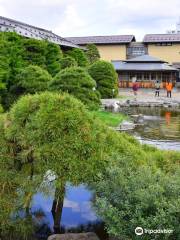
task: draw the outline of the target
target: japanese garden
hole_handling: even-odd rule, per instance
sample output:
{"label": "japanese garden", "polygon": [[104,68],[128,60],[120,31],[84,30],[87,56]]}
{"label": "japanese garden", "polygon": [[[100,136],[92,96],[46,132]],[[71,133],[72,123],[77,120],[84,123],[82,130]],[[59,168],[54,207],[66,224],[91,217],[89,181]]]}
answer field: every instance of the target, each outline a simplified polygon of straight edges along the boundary
{"label": "japanese garden", "polygon": [[[126,112],[113,112],[103,107],[101,99],[109,99],[120,98],[118,87],[118,76],[112,64],[101,59],[98,50],[94,44],[89,44],[85,50],[81,48],[62,49],[59,45],[48,41],[26,38],[10,32],[0,32],[0,189],[0,239],[7,240],[16,239],[20,240],[47,239],[49,235],[71,232],[82,232],[95,231],[99,223],[103,227],[104,237],[98,236],[103,240],[109,239],[126,240],[140,238],[133,232],[138,226],[150,229],[173,229],[168,234],[146,235],[140,239],[179,240],[180,236],[180,149],[162,149],[147,143],[142,143],[131,133],[123,131],[116,131],[115,127],[130,117]],[[80,225],[68,229],[63,223],[63,205],[70,185],[75,188],[81,186],[85,187],[91,194],[92,209],[98,220],[95,227],[84,228]],[[51,196],[51,224],[45,224],[42,220],[45,215],[42,210],[34,207],[36,197],[40,192],[45,198]],[[139,126],[139,131],[147,131],[148,127]],[[177,124],[173,128],[179,129],[179,115],[175,115],[178,119]],[[39,230],[46,225],[41,235]]]}

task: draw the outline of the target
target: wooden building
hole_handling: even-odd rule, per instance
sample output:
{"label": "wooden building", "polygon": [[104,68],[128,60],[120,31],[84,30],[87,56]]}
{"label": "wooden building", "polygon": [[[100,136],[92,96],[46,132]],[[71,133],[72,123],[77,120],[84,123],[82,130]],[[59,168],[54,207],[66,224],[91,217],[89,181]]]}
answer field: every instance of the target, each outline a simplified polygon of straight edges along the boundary
{"label": "wooden building", "polygon": [[154,57],[148,55],[144,55],[135,58],[129,59],[125,61],[112,61],[113,64],[118,74],[119,80],[119,87],[132,87],[132,83],[133,79],[136,79],[138,83],[139,81],[139,86],[143,88],[152,88],[154,87],[154,83],[158,80],[161,82],[161,86],[164,87],[164,86],[167,81],[171,81],[175,84],[176,82],[178,71],[177,69],[171,66],[164,61]]}

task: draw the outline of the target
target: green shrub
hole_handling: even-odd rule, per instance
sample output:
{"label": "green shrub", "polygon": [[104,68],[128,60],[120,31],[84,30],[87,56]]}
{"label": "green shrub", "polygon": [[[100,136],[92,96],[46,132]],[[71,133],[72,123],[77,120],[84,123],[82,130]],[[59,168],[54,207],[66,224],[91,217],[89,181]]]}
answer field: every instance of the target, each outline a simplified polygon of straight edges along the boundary
{"label": "green shrub", "polygon": [[89,44],[87,45],[86,46],[86,50],[87,48],[86,54],[90,64],[92,64],[100,59],[100,55],[98,50],[95,44]]}
{"label": "green shrub", "polygon": [[102,98],[109,98],[116,97],[118,93],[118,87],[117,74],[112,64],[108,62],[104,61],[97,61],[89,67],[89,73],[94,80],[96,81],[97,85],[97,89],[100,93]]}
{"label": "green shrub", "polygon": [[39,66],[43,68],[46,68],[46,42],[44,41],[33,39],[25,39],[23,40],[25,49],[23,57],[25,62],[29,65],[35,65]]}
{"label": "green shrub", "polygon": [[66,56],[62,58],[60,62],[61,66],[61,69],[63,69],[71,67],[76,67],[77,66],[77,62],[76,61],[73,57],[67,56]]}
{"label": "green shrub", "polygon": [[73,49],[68,51],[67,54],[73,58],[74,58],[78,65],[78,66],[82,67],[86,67],[88,64],[88,60],[86,55],[84,51],[80,49],[76,48]]}
{"label": "green shrub", "polygon": [[[35,172],[43,175],[48,170],[53,170],[58,176],[63,178],[63,180],[75,182],[80,181],[91,180],[95,177],[97,172],[103,170],[108,161],[105,161],[107,154],[111,152],[112,146],[109,145],[108,138],[111,134],[111,131],[106,132],[104,127],[89,113],[81,102],[67,94],[60,95],[56,93],[45,92],[40,94],[30,95],[23,96],[11,109],[4,121],[4,125],[6,141],[10,143],[9,148],[9,158],[7,152],[4,156],[4,148],[8,148],[8,144],[4,145],[0,150],[0,165],[5,158],[12,159],[11,165],[18,162],[21,166],[33,163],[33,167]],[[14,150],[14,155],[10,153]]]}
{"label": "green shrub", "polygon": [[21,70],[19,74],[17,76],[17,88],[13,90],[23,93],[22,94],[41,92],[39,91],[42,91],[47,90],[48,86],[49,83],[52,79],[51,75],[45,70],[40,67],[31,65]]}
{"label": "green shrub", "polygon": [[53,91],[60,91],[67,92],[71,94],[80,100],[91,108],[96,107],[98,107],[100,103],[100,97],[99,92],[95,89],[96,87],[96,83],[84,69],[79,67],[70,67],[72,68],[67,68],[59,72],[50,83],[49,88]]}
{"label": "green shrub", "polygon": [[60,62],[63,57],[62,50],[61,52],[60,46],[57,45],[53,43],[48,42],[46,48],[46,54],[45,52],[46,59],[46,68],[49,73],[53,76],[54,76],[60,71],[61,67],[61,66]]}

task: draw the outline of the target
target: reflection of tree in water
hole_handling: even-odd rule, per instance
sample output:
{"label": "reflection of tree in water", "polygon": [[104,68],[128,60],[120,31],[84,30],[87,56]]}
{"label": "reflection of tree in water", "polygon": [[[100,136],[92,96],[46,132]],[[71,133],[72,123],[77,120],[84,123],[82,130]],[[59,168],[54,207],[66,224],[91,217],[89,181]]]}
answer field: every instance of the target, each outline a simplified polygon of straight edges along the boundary
{"label": "reflection of tree in water", "polygon": [[95,181],[100,172],[104,171],[108,163],[107,159],[110,153],[114,151],[113,145],[108,143],[115,140],[115,136],[93,117],[81,103],[68,95],[60,95],[46,92],[41,94],[24,96],[15,104],[8,114],[0,118],[0,167],[3,171],[0,176],[0,234],[1,238],[10,240],[16,236],[18,240],[31,238],[37,225],[31,212],[31,207],[33,195],[37,193],[44,179],[45,174],[50,170],[56,178],[55,181],[55,193],[52,208],[52,213],[54,221],[54,231],[59,232],[60,226],[66,182],[70,182],[75,185],[86,182]]}

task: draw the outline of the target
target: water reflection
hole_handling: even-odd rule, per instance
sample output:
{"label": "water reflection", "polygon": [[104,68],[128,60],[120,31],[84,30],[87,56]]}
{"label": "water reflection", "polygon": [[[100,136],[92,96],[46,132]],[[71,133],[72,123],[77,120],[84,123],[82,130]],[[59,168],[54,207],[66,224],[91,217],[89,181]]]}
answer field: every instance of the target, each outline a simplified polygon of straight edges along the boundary
{"label": "water reflection", "polygon": [[136,107],[138,108],[133,108],[123,109],[123,112],[129,115],[130,116],[136,114],[142,114],[143,116],[143,124],[136,127],[134,131],[129,133],[131,133],[132,134],[143,143],[151,144],[157,146],[158,148],[172,150],[180,150],[180,112],[178,111],[173,111],[172,109],[156,108],[144,108]]}
{"label": "water reflection", "polygon": [[[15,227],[17,231],[15,233],[9,229],[6,229],[7,232],[4,236],[4,233],[2,234],[3,240],[12,240],[15,236],[19,240],[47,240],[48,236],[54,233],[77,232],[87,232],[91,231],[96,233],[100,239],[106,240],[108,237],[104,229],[104,226],[100,219],[96,216],[95,212],[92,206],[93,196],[93,192],[87,186],[82,184],[77,186],[73,186],[70,184],[66,184],[65,194],[62,206],[62,209],[58,208],[57,213],[58,217],[56,223],[56,219],[53,215],[53,211],[52,210],[54,201],[55,189],[54,183],[50,183],[52,184],[42,187],[51,189],[47,191],[41,191],[37,189],[37,193],[33,195],[30,205],[25,209],[22,205],[21,198],[15,202],[19,204],[17,212],[13,214],[13,221],[14,225],[13,228]],[[55,228],[55,224],[57,224],[59,228]],[[0,233],[0,240],[1,238],[1,231]],[[8,222],[11,219],[7,219]],[[11,237],[11,232],[13,233]],[[23,188],[20,190],[23,191]]]}
{"label": "water reflection", "polygon": [[[99,220],[92,209],[91,203],[92,193],[85,185],[80,185],[77,187],[71,186],[69,183],[66,188],[66,195],[64,199],[62,214],[61,221],[61,227],[66,228],[66,229],[78,226],[82,224],[86,224],[90,222],[95,222]],[[45,214],[43,218],[47,221],[52,232],[53,230],[53,217],[51,211],[52,206],[53,198],[52,196],[46,196],[42,193],[38,193],[33,197],[32,208],[33,211],[42,210],[44,214]]]}

